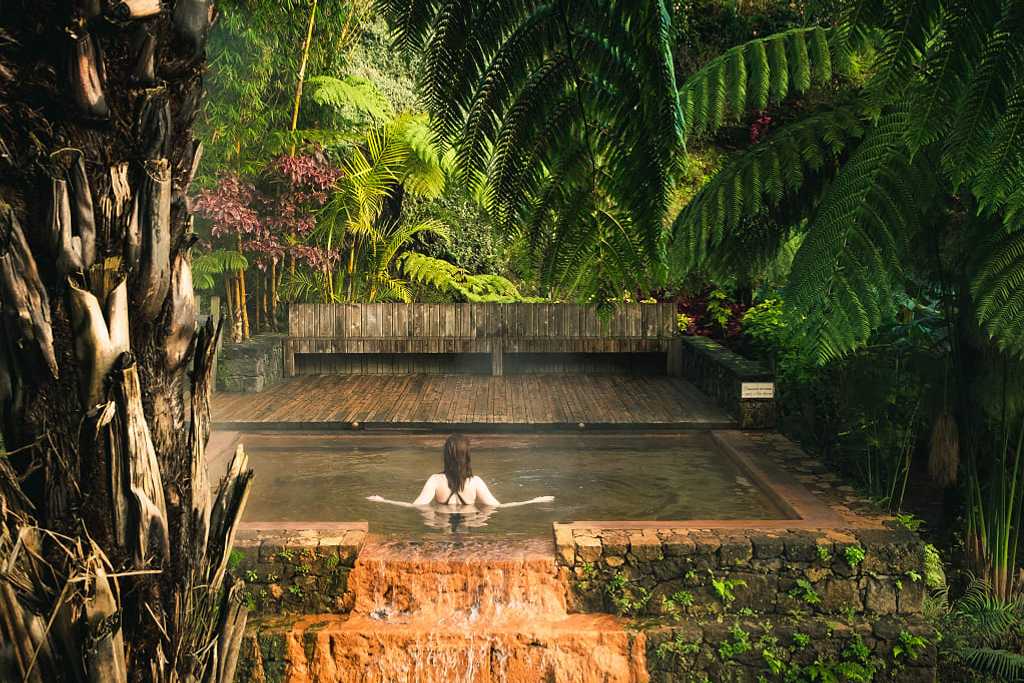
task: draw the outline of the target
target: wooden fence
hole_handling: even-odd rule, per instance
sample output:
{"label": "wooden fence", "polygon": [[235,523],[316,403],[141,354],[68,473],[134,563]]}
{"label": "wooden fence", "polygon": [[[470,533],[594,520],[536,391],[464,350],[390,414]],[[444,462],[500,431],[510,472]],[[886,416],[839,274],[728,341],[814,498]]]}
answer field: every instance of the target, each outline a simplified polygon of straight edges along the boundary
{"label": "wooden fence", "polygon": [[284,351],[285,371],[290,377],[296,375],[295,354],[490,354],[492,374],[503,375],[505,353],[537,354],[542,353],[597,354],[610,353],[668,353],[668,373],[678,374],[679,339],[676,335],[676,312],[674,304],[622,304],[603,319],[594,306],[566,304],[292,304],[289,308],[289,332]]}

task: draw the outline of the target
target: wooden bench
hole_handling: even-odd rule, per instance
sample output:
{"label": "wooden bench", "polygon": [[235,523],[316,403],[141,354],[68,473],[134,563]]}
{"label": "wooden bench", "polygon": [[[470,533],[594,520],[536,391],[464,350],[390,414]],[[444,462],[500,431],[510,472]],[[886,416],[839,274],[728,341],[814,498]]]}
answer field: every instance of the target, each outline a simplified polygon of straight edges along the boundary
{"label": "wooden bench", "polygon": [[490,354],[492,375],[504,374],[504,353],[558,353],[581,354],[626,353],[667,353],[667,373],[678,376],[681,372],[680,339],[676,333],[676,313],[674,304],[622,304],[605,317],[599,316],[595,306],[567,304],[382,304],[290,304],[289,309],[289,332],[284,345],[285,375],[296,375],[296,354]]}

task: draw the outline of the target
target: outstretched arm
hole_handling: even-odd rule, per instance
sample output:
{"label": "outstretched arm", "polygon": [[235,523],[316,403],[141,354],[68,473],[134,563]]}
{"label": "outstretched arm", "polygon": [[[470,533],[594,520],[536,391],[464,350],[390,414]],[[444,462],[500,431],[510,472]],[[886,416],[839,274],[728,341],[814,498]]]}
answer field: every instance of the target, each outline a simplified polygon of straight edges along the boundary
{"label": "outstretched arm", "polygon": [[384,498],[378,495],[368,496],[366,500],[385,503],[403,507],[423,507],[429,505],[435,494],[436,488],[435,478],[432,475],[425,483],[418,497],[411,503],[403,501],[397,501]]}
{"label": "outstretched arm", "polygon": [[479,479],[479,487],[477,491],[477,499],[480,504],[487,507],[497,507],[504,508],[520,506],[535,503],[549,502],[554,500],[554,496],[544,496],[524,501],[502,503],[492,494],[484,481]]}

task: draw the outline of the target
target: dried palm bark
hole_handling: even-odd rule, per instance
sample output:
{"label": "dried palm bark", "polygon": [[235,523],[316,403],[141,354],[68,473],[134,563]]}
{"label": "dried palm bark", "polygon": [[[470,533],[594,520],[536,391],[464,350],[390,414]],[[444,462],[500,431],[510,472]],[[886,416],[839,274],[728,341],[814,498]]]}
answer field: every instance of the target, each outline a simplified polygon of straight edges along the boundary
{"label": "dried palm bark", "polygon": [[191,277],[192,225],[186,196],[202,151],[189,132],[201,99],[205,41],[215,14],[210,0],[4,0],[0,5],[0,426],[7,453],[0,456],[0,680],[87,683],[167,682],[226,683],[232,680],[246,618],[227,560],[252,479],[243,450],[238,451],[213,496],[204,452],[209,436],[213,357],[222,328],[212,320],[199,327]]}

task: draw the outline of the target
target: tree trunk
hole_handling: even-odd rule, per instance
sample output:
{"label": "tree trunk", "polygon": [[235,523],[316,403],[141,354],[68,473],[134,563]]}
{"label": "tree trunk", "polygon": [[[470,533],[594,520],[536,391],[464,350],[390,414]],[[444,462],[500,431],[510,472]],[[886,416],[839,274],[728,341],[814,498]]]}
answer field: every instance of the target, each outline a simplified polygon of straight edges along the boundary
{"label": "tree trunk", "polygon": [[201,152],[190,131],[201,100],[206,38],[214,13],[210,0],[5,0],[0,6],[0,338],[0,427],[9,456],[0,458],[0,680],[122,682],[135,681],[231,682],[246,613],[238,598],[238,582],[226,572],[227,558],[252,477],[240,448],[215,498],[211,499],[204,452],[210,429],[211,370],[221,327],[212,320],[198,328],[190,265],[192,226],[186,195]]}

